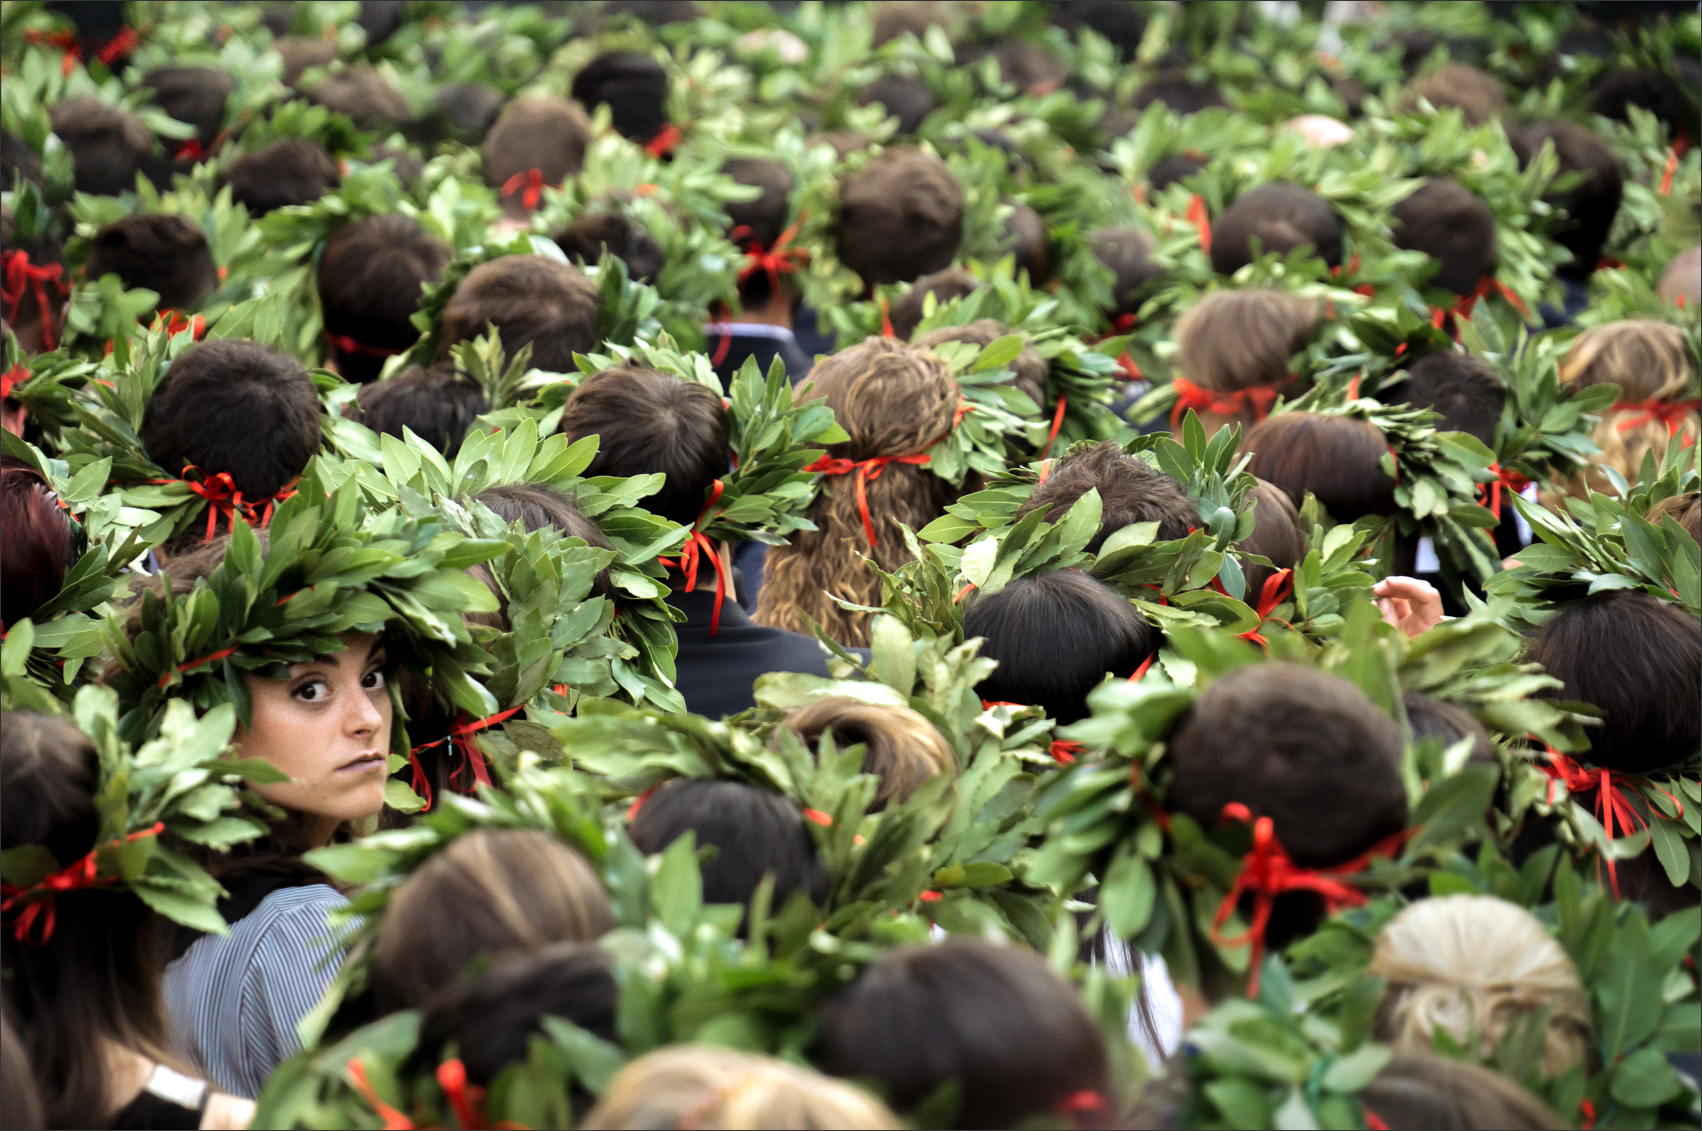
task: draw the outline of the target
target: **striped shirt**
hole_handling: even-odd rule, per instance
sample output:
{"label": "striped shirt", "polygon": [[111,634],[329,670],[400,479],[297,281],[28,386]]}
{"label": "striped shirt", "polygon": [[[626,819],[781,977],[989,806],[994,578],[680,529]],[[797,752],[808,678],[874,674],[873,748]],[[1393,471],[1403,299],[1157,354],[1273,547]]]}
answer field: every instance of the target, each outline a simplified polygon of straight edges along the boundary
{"label": "striped shirt", "polygon": [[232,925],[228,936],[204,935],[165,970],[165,996],[177,1049],[221,1089],[237,1097],[256,1098],[272,1070],[301,1047],[296,1024],[317,1004],[335,975],[343,952],[327,923],[327,912],[346,906],[347,900],[333,888],[321,884],[283,888],[270,894],[250,913]]}

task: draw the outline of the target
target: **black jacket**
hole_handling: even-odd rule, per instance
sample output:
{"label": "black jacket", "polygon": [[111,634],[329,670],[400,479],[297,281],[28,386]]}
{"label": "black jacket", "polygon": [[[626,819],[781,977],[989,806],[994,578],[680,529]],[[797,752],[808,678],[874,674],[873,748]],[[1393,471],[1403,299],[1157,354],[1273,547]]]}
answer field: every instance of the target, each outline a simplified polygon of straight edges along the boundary
{"label": "black jacket", "polygon": [[[687,622],[675,625],[679,644],[676,685],[691,712],[714,720],[755,707],[753,685],[758,676],[771,672],[794,672],[828,677],[827,654],[814,638],[754,623],[729,592],[722,606],[718,636],[710,636],[714,590],[700,588],[691,592],[674,592],[666,599],[687,615]],[[866,651],[851,650],[866,657]]]}
{"label": "black jacket", "polygon": [[765,376],[773,359],[778,355],[782,360],[793,384],[802,379],[813,366],[813,360],[790,337],[780,338],[736,332],[726,333],[714,324],[705,327],[706,337],[705,353],[712,359],[716,358],[724,341],[730,340],[725,356],[714,367],[725,392],[730,392],[732,378],[742,367],[747,358],[754,358],[761,373]]}

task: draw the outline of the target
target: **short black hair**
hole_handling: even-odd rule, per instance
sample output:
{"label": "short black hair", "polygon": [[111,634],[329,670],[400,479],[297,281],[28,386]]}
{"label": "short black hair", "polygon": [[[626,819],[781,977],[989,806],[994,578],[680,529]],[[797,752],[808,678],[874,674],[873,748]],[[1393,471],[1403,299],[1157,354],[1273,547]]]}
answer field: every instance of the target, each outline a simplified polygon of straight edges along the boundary
{"label": "short black hair", "polygon": [[666,104],[669,83],[667,73],[655,59],[641,52],[611,52],[596,56],[575,75],[570,95],[590,112],[603,103],[610,106],[612,125],[622,136],[642,143],[655,137],[668,123]]}
{"label": "short black hair", "polygon": [[489,401],[476,383],[458,375],[452,363],[441,363],[428,369],[413,368],[386,379],[365,384],[359,391],[352,417],[377,433],[403,438],[405,427],[453,460],[474,420],[489,410]]}
{"label": "short black hair", "polygon": [[376,380],[386,359],[375,351],[400,351],[412,345],[420,335],[411,318],[420,307],[423,286],[437,281],[454,253],[447,243],[426,231],[417,219],[400,213],[366,217],[341,227],[325,240],[316,277],[326,334],[351,340],[366,350],[350,350],[333,341],[332,350],[342,376],[355,383]]}
{"label": "short black hair", "polygon": [[596,266],[604,251],[624,264],[631,280],[653,282],[667,264],[664,249],[642,223],[617,210],[599,208],[582,213],[565,228],[555,233],[551,238],[570,259]]}
{"label": "short black hair", "polygon": [[1285,255],[1302,246],[1311,245],[1316,255],[1333,267],[1342,264],[1343,240],[1341,221],[1327,200],[1306,188],[1287,182],[1269,182],[1240,195],[1214,223],[1210,255],[1214,271],[1227,276],[1253,261],[1251,242],[1255,236],[1260,240],[1260,253]]}
{"label": "short black hair", "polygon": [[1173,183],[1177,183],[1205,169],[1205,163],[1186,154],[1175,154],[1158,161],[1148,172],[1148,184],[1150,189],[1155,192],[1161,191]]}
{"label": "short black hair", "polygon": [[1584,174],[1582,181],[1563,192],[1548,192],[1543,199],[1567,212],[1553,238],[1574,256],[1573,262],[1560,265],[1558,273],[1579,278],[1586,277],[1595,269],[1624,198],[1623,173],[1611,150],[1588,129],[1574,123],[1556,120],[1519,126],[1508,130],[1508,139],[1523,169],[1541,150],[1545,142],[1552,141],[1559,161],[1557,176],[1575,172]]}
{"label": "short black hair", "polygon": [[88,277],[97,279],[106,274],[116,274],[127,289],[148,289],[158,294],[158,309],[188,310],[218,288],[218,274],[202,227],[177,214],[151,213],[126,217],[100,228],[94,235],[85,269]]}
{"label": "short black hair", "polygon": [[930,86],[921,80],[897,75],[884,75],[866,86],[858,93],[858,104],[865,107],[879,102],[889,118],[898,120],[897,134],[902,137],[915,134],[924,120],[939,104]]}
{"label": "short black hair", "polygon": [[156,171],[148,160],[153,147],[153,136],[140,119],[100,100],[89,96],[75,96],[56,103],[49,111],[53,131],[72,153],[75,190],[92,194],[115,196],[135,190],[138,172],[151,174]]}
{"label": "short black hair", "polygon": [[1493,449],[1496,431],[1506,399],[1506,390],[1493,366],[1479,358],[1453,349],[1444,349],[1426,353],[1408,367],[1408,380],[1391,388],[1381,397],[1389,403],[1406,403],[1415,407],[1433,409],[1443,416],[1437,427],[1442,430],[1466,432]]}
{"label": "short black hair", "polygon": [[1392,242],[1400,249],[1422,251],[1440,264],[1430,283],[1459,295],[1473,291],[1481,280],[1494,274],[1499,262],[1495,217],[1483,199],[1450,178],[1432,178],[1392,207]]}
{"label": "short black hair", "polygon": [[1154,248],[1154,242],[1149,235],[1132,226],[1118,226],[1099,229],[1089,234],[1087,242],[1095,258],[1113,272],[1113,306],[1107,313],[1113,316],[1136,313],[1140,304],[1134,296],[1143,284],[1163,276],[1164,269],[1147,258]]}
{"label": "short black hair", "polygon": [[1085,548],[1097,555],[1110,535],[1128,525],[1140,522],[1158,522],[1158,539],[1168,541],[1186,537],[1201,521],[1197,504],[1175,479],[1125,451],[1114,441],[1109,440],[1072,453],[1058,460],[1045,481],[1035,486],[1016,512],[1017,519],[1041,507],[1048,508],[1047,522],[1060,523],[1071,507],[1090,490],[1099,491],[1102,517],[1099,531]]}
{"label": "short black hair", "polygon": [[284,206],[311,204],[341,183],[337,164],[322,146],[306,138],[292,137],[275,141],[261,149],[236,159],[227,170],[227,182],[233,202],[244,205],[251,215],[258,217]]}
{"label": "short black hair", "polygon": [[152,90],[152,101],[173,119],[195,127],[196,140],[204,151],[210,151],[223,126],[228,96],[235,90],[236,80],[229,72],[220,68],[175,65],[153,68],[142,78],[142,85]]}

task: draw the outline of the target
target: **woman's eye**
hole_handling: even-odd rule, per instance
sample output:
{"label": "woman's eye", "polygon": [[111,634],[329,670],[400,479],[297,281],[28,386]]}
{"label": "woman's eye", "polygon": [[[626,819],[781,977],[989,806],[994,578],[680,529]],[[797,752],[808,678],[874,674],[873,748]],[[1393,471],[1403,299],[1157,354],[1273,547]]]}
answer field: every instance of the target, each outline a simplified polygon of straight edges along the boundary
{"label": "woman's eye", "polygon": [[365,690],[375,690],[384,688],[387,682],[382,669],[376,669],[364,675],[361,681],[361,687]]}
{"label": "woman's eye", "polygon": [[304,702],[312,703],[321,702],[329,698],[330,692],[329,685],[324,680],[314,679],[297,688],[294,693],[295,697]]}

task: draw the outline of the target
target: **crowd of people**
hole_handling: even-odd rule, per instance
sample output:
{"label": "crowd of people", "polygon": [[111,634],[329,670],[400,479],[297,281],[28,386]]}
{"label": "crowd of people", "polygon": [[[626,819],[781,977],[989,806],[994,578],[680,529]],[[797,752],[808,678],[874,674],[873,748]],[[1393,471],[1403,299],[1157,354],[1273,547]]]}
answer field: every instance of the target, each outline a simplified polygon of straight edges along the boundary
{"label": "crowd of people", "polygon": [[1694,1127],[1702,1113],[1702,468],[1702,22],[1693,3],[453,3],[323,3],[6,3],[0,13],[4,278],[0,1121],[8,1128]]}

